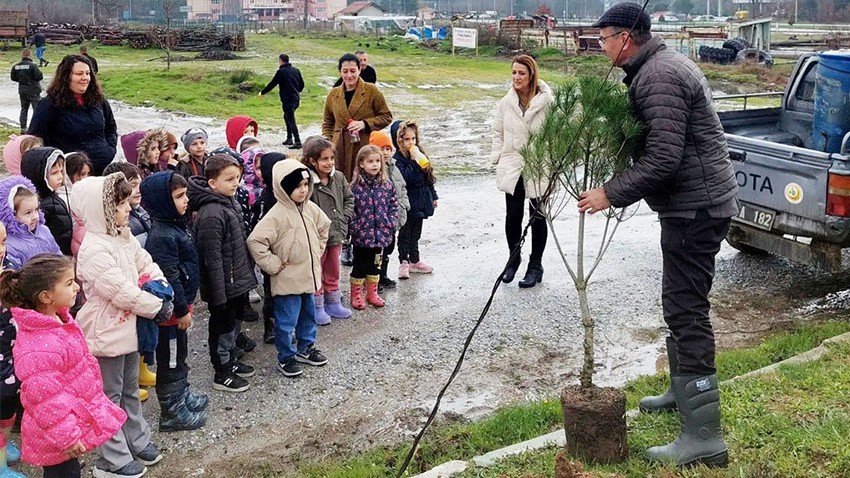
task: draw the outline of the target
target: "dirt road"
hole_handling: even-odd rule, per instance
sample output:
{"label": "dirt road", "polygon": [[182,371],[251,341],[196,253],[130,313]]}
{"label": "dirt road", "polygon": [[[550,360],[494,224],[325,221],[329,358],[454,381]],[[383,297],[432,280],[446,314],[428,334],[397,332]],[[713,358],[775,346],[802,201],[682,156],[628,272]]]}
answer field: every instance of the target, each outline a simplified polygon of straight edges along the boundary
{"label": "dirt road", "polygon": [[[443,175],[437,186],[442,200],[435,216],[425,222],[422,245],[423,258],[435,267],[434,275],[414,277],[386,295],[388,306],[381,310],[369,310],[319,329],[318,345],[331,360],[325,368],[310,369],[298,380],[282,378],[274,369],[274,347],[262,344],[244,359],[259,370],[248,393],[232,395],[210,390],[212,376],[205,341],[206,313],[201,306],[189,342],[192,386],[211,395],[210,422],[201,431],[155,435],[167,457],[147,475],[154,477],[216,476],[255,476],[275,470],[285,471],[298,458],[345,454],[377,444],[398,443],[417,431],[445,379],[449,376],[465,337],[483,307],[507,254],[503,232],[504,198],[496,189],[492,174]],[[580,327],[575,293],[551,241],[543,259],[546,270],[543,284],[530,290],[518,290],[516,283],[502,286],[471,348],[461,374],[445,398],[442,410],[473,419],[511,402],[551,396],[574,378],[580,364]],[[663,341],[660,295],[661,266],[658,219],[644,204],[632,219],[624,223],[590,287],[591,307],[598,320],[597,384],[618,385],[635,376],[654,372]],[[828,276],[773,258],[755,258],[739,255],[725,244],[718,257],[715,317],[721,344],[736,344],[765,334],[779,323],[799,317],[798,307],[841,288],[846,276]],[[491,102],[470,102],[456,118],[423,118],[421,124],[441,124],[431,132],[433,162],[445,165],[445,157],[456,157],[472,170],[486,170],[487,138]],[[223,143],[223,122],[113,104],[120,133],[161,124],[176,132],[196,124],[208,126],[213,146]],[[0,79],[0,118],[17,119],[17,98],[7,77]],[[564,214],[556,223],[566,250],[573,250],[575,214]],[[154,396],[144,405],[149,422],[156,428],[159,407]],[[254,338],[262,333],[260,324],[246,324]],[[600,219],[590,220],[591,237],[599,231]],[[318,125],[307,125],[307,134],[318,132]]]}

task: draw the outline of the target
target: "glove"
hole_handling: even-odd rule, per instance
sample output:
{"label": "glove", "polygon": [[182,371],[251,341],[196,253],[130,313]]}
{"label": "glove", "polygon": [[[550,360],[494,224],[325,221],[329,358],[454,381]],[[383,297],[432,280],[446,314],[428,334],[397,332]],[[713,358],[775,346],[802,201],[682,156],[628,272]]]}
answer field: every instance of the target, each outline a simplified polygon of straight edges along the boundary
{"label": "glove", "polygon": [[174,293],[173,289],[167,281],[161,279],[159,280],[149,280],[140,285],[142,290],[162,299],[162,305],[160,310],[152,319],[158,324],[168,320],[173,314],[174,307],[173,303]]}
{"label": "glove", "polygon": [[158,325],[168,320],[172,317],[174,310],[174,306],[173,301],[168,299],[164,299],[160,310],[157,314],[153,319]]}

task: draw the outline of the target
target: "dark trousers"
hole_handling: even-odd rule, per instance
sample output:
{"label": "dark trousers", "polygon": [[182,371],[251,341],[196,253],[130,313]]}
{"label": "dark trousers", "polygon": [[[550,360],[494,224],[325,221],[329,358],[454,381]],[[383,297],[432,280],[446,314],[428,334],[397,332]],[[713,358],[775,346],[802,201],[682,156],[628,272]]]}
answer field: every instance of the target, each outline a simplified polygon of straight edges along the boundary
{"label": "dark trousers", "polygon": [[19,120],[20,124],[20,128],[23,133],[27,130],[28,118],[30,106],[35,111],[36,107],[40,100],[40,94],[37,92],[31,92],[29,93],[19,93],[21,108]]}
{"label": "dark trousers", "polygon": [[266,272],[262,272],[263,282],[263,291],[264,299],[263,297],[262,315],[263,319],[268,318],[274,318],[274,302],[273,297],[271,291],[271,281],[270,277]]}
{"label": "dark trousers", "polygon": [[730,219],[713,219],[701,210],[695,219],[661,218],[661,245],[663,260],[662,303],[664,318],[678,349],[678,374],[710,375],[716,373],[715,362],[715,340],[709,316],[710,304],[708,296],[711,289],[715,270],[715,257],[728,231]]}
{"label": "dark trousers", "polygon": [[378,276],[380,272],[382,248],[369,248],[353,246],[353,265],[350,278],[361,279],[366,278],[366,276]]}
{"label": "dark trousers", "polygon": [[[506,204],[505,232],[509,249],[511,253],[521,239],[523,227],[525,196],[524,182],[521,176],[513,194],[505,194]],[[540,264],[548,237],[548,229],[545,217],[540,209],[540,201],[536,199],[529,199],[529,213],[533,221],[531,227],[531,247],[530,262]]]}
{"label": "dark trousers", "polygon": [[242,318],[247,300],[247,294],[239,297],[229,299],[224,305],[210,307],[208,346],[212,364],[217,374],[224,371],[226,365],[236,360],[235,350],[236,328],[236,322]]}
{"label": "dark trousers", "polygon": [[421,236],[424,219],[416,218],[409,216],[404,226],[400,229],[397,242],[399,253],[399,258],[400,262],[407,261],[412,264],[420,261],[419,246],[419,241]]}
{"label": "dark trousers", "polygon": [[282,103],[284,121],[287,131],[287,140],[293,139],[295,143],[300,143],[300,138],[295,117],[295,111],[300,105],[300,100],[289,100]]}
{"label": "dark trousers", "polygon": [[161,386],[166,387],[170,384],[186,380],[188,375],[189,368],[186,362],[188,354],[188,338],[186,330],[179,330],[176,324],[167,326],[160,326],[156,354],[157,370],[156,389],[158,395],[164,395],[167,388],[161,390]]}
{"label": "dark trousers", "polygon": [[44,467],[43,478],[81,478],[81,470],[78,458],[74,458],[59,464]]}
{"label": "dark trousers", "polygon": [[381,271],[381,276],[386,276],[387,267],[390,255],[394,252],[396,244],[396,239],[395,234],[393,234],[391,243],[387,246],[383,248],[382,252]]}

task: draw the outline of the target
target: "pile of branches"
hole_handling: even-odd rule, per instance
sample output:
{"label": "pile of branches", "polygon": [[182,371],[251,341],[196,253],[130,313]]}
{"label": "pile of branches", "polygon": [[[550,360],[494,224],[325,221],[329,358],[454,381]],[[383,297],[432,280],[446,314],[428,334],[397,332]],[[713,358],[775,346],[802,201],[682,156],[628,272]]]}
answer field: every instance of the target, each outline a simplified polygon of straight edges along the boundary
{"label": "pile of branches", "polygon": [[214,27],[190,29],[169,30],[159,27],[152,27],[143,32],[128,32],[126,37],[131,48],[143,49],[153,47],[162,48],[167,47],[175,51],[191,51],[202,52],[215,50],[234,51],[245,51],[245,45],[244,32],[232,33],[220,33]]}
{"label": "pile of branches", "polygon": [[91,26],[85,24],[82,28],[85,39],[97,39],[101,44],[108,45],[121,45],[125,36],[125,32],[120,28],[115,26],[99,25]]}

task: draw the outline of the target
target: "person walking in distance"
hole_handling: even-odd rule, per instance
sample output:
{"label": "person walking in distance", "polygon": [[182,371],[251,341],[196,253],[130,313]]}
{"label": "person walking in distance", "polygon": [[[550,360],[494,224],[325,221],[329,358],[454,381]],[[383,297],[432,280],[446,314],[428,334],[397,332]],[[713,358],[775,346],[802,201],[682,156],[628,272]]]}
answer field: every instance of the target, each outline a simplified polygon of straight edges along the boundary
{"label": "person walking in distance", "polygon": [[284,146],[288,146],[292,149],[301,149],[301,143],[295,118],[295,110],[300,106],[300,94],[304,89],[305,84],[299,70],[291,65],[288,54],[279,54],[279,67],[274,77],[258,95],[261,98],[265,94],[271,91],[275,86],[279,86],[279,93],[287,134],[287,139],[283,143]]}
{"label": "person walking in distance", "polygon": [[672,390],[660,396],[643,398],[639,407],[645,411],[678,410],[681,421],[680,434],[671,444],[648,448],[645,456],[651,461],[670,462],[678,466],[725,466],[728,462],[728,450],[720,426],[720,398],[715,363],[715,340],[709,315],[710,305],[708,297],[714,277],[716,255],[729,228],[731,217],[738,214],[737,186],[723,130],[713,104],[707,80],[696,64],[685,56],[665,46],[663,39],[650,33],[651,20],[639,3],[626,2],[614,5],[592,26],[600,28],[599,43],[614,65],[623,69],[632,111],[643,128],[643,138],[633,153],[632,165],[598,188],[582,192],[578,207],[581,212],[595,213],[612,207],[625,207],[643,199],[659,216],[661,227],[661,248],[663,261],[662,302],[663,314],[671,335],[667,340]]}
{"label": "person walking in distance", "polygon": [[39,60],[39,67],[45,66],[45,67],[49,65],[49,61],[43,58],[43,56],[46,49],[46,36],[42,33],[36,33],[33,38],[33,42],[36,47],[36,56]]}
{"label": "person walking in distance", "polygon": [[34,112],[40,98],[40,94],[42,90],[40,82],[44,77],[38,66],[35,65],[31,58],[31,51],[28,49],[23,49],[21,54],[22,60],[12,67],[11,74],[11,80],[18,83],[18,91],[21,104],[20,119],[19,117],[21,133],[24,134],[27,128],[28,115],[31,106]]}

